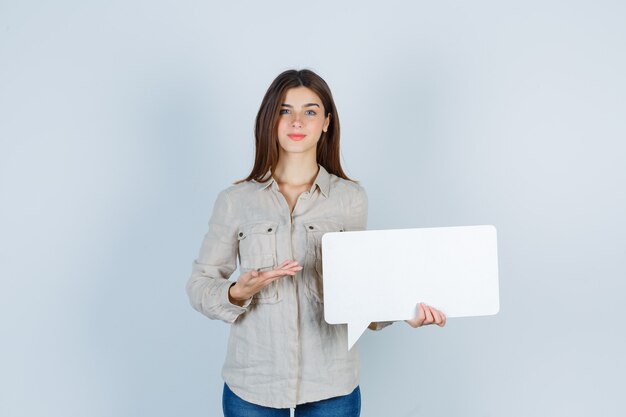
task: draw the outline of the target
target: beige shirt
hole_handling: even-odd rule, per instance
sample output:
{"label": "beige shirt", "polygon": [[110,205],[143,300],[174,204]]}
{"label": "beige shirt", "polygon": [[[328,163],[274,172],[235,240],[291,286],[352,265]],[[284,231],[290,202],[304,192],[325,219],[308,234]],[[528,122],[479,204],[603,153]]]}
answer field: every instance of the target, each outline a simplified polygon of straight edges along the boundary
{"label": "beige shirt", "polygon": [[[324,321],[323,302],[321,237],[325,233],[366,229],[368,204],[366,192],[362,186],[329,173],[321,166],[310,191],[302,192],[291,214],[287,202],[268,170],[263,182],[251,181],[232,185],[218,194],[208,228],[186,288],[192,306],[207,317],[232,323],[222,377],[233,392],[245,400],[260,405],[278,408],[292,408],[299,404],[349,394],[359,383],[359,360],[357,346],[347,351],[347,325],[330,325]],[[287,259],[296,259],[304,267],[294,276],[286,276],[271,283],[241,307],[229,302],[228,291],[233,282],[228,279],[236,268],[237,257],[239,257],[241,274],[251,269],[269,270]],[[377,330],[392,323],[384,322],[377,325]]]}

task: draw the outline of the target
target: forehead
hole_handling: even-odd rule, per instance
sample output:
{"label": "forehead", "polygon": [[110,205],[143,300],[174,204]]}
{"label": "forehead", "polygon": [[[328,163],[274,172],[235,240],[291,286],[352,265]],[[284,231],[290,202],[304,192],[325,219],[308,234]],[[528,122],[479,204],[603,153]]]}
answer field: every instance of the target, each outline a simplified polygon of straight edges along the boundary
{"label": "forehead", "polygon": [[284,99],[281,104],[283,103],[298,106],[307,103],[318,103],[321,107],[322,102],[319,96],[309,88],[303,86],[299,86],[294,88],[288,89],[285,94]]}

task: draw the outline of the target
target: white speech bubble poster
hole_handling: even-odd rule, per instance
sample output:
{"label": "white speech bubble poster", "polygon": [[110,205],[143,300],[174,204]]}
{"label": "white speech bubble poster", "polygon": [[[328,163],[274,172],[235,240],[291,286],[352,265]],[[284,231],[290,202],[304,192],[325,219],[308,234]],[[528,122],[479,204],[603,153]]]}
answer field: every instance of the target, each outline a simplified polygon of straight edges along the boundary
{"label": "white speech bubble poster", "polygon": [[348,349],[350,349],[371,322],[407,320],[416,317],[418,302],[423,302],[440,310],[449,318],[457,317],[495,315],[499,310],[499,295],[496,227],[490,225],[442,227],[338,232],[328,232],[322,238],[322,255],[324,306],[324,318],[330,324],[348,323]]}

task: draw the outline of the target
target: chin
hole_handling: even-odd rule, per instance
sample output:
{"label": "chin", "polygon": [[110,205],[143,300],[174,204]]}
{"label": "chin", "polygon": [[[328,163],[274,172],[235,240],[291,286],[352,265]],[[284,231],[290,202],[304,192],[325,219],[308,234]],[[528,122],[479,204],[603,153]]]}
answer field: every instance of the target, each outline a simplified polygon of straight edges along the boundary
{"label": "chin", "polygon": [[288,149],[282,148],[283,152],[286,153],[296,154],[303,153],[307,150],[305,149]]}
{"label": "chin", "polygon": [[281,146],[282,151],[286,153],[291,153],[296,154],[305,153],[313,149],[315,150],[315,146],[310,147],[300,146],[294,145],[296,146],[291,145],[293,146]]}

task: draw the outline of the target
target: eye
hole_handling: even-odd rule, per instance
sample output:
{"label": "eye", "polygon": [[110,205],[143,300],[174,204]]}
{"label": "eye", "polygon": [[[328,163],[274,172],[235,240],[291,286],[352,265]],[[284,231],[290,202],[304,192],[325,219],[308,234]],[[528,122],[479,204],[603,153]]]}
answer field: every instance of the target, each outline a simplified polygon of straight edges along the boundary
{"label": "eye", "polygon": [[307,113],[308,114],[312,116],[316,115],[316,112],[312,110],[308,110]]}
{"label": "eye", "polygon": [[287,114],[282,112],[286,112],[290,111],[287,109],[281,109],[279,112],[279,114]]}

